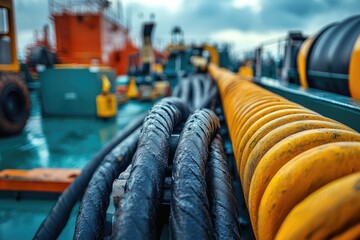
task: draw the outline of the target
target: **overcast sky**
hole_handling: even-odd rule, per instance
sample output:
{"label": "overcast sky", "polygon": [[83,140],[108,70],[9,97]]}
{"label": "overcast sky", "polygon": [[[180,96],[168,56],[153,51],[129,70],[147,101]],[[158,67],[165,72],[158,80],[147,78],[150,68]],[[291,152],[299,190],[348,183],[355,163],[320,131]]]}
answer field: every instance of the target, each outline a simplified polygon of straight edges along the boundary
{"label": "overcast sky", "polygon": [[[285,36],[288,30],[300,30],[307,34],[314,33],[329,23],[341,20],[355,14],[360,14],[360,0],[117,0],[122,3],[125,16],[131,20],[131,33],[134,37],[139,35],[141,21],[149,19],[150,14],[154,13],[157,24],[154,38],[157,45],[169,40],[171,28],[177,24],[183,29],[187,42],[219,41],[232,43],[237,50],[250,48],[265,40]],[[20,51],[24,51],[24,47],[33,40],[33,29],[39,29],[46,23],[50,24],[47,0],[14,0],[16,9],[16,21],[18,36],[18,44]],[[70,0],[61,0],[65,2]]]}

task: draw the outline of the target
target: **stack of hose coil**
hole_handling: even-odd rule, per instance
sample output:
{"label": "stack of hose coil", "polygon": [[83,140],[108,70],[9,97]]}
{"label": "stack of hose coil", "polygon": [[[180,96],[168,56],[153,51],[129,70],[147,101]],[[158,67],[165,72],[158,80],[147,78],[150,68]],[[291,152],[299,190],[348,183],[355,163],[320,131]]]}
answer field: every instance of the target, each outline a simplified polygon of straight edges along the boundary
{"label": "stack of hose coil", "polygon": [[251,82],[244,80],[232,73],[211,64],[208,69],[211,75],[217,82],[234,151],[238,171],[255,236],[259,239],[327,239],[335,237],[339,239],[354,239],[360,237],[360,134],[346,126],[331,119],[325,117],[263,89]]}
{"label": "stack of hose coil", "polygon": [[[236,204],[231,185],[231,178],[228,171],[220,137],[215,135],[219,127],[219,120],[213,111],[207,109],[197,110],[189,115],[189,109],[185,103],[177,98],[170,101],[163,101],[153,107],[145,119],[139,141],[137,150],[133,158],[129,176],[126,184],[124,193],[116,210],[111,239],[156,239],[160,237],[162,230],[161,217],[166,211],[162,203],[165,193],[166,169],[171,169],[171,191],[170,212],[168,220],[172,239],[219,239],[223,237],[230,239],[239,239],[239,228],[237,218]],[[173,159],[169,158],[169,144],[170,137],[176,127],[184,124],[181,132]],[[76,235],[78,239],[90,237],[91,235],[82,236]]]}
{"label": "stack of hose coil", "polygon": [[[67,221],[73,206],[82,197],[75,228],[74,239],[104,239],[111,235],[111,239],[155,239],[161,236],[165,224],[162,219],[167,219],[172,239],[240,239],[237,209],[221,138],[217,133],[220,126],[218,116],[210,109],[198,109],[208,106],[217,91],[209,76],[191,76],[182,82],[178,91],[179,98],[174,97],[162,99],[153,106],[142,121],[139,120],[127,128],[92,160],[59,199],[35,235],[34,239],[55,239],[59,236]],[[128,172],[124,193],[115,205],[116,210],[113,219],[113,224],[109,233],[106,216],[114,180],[123,176],[124,172]],[[166,184],[170,178],[170,208],[166,209],[164,203]],[[173,147],[171,141],[176,134],[178,141]]]}
{"label": "stack of hose coil", "polygon": [[216,86],[209,76],[204,74],[193,74],[180,80],[178,86],[174,89],[173,96],[178,97],[188,104],[193,110],[198,109],[202,107],[208,107],[214,99],[216,99],[217,94],[217,90]]}

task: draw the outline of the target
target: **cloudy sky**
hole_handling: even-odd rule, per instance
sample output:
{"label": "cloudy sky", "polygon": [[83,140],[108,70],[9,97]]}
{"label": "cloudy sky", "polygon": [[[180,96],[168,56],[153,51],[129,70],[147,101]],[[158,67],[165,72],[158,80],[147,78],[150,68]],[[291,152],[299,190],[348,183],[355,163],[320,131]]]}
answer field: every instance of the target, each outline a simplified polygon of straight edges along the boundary
{"label": "cloudy sky", "polygon": [[[252,48],[265,40],[285,36],[288,30],[301,30],[308,35],[314,33],[328,23],[341,20],[349,16],[360,13],[360,0],[112,0],[121,2],[123,6],[123,11],[126,18],[130,19],[132,36],[136,38],[139,34],[141,22],[149,19],[150,14],[154,12],[157,25],[155,32],[155,43],[162,45],[170,39],[170,31],[173,26],[178,25],[183,29],[187,42],[211,42],[218,41],[231,43],[236,50]],[[16,18],[18,37],[18,44],[20,51],[33,40],[33,29],[39,29],[46,23],[50,24],[47,0],[15,0]],[[66,2],[70,0],[57,0]]]}

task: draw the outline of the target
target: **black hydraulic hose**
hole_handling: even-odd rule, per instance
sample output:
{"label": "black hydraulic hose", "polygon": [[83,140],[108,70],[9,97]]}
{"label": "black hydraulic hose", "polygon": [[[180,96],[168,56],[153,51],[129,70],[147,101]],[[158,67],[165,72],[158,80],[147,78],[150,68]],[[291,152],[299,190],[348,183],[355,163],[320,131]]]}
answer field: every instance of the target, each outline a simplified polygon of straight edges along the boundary
{"label": "black hydraulic hose", "polygon": [[188,78],[184,79],[182,79],[181,94],[180,99],[181,97],[181,100],[187,103],[191,106],[192,106],[191,86],[190,81]]}
{"label": "black hydraulic hose", "polygon": [[202,100],[206,94],[202,90],[200,80],[201,82],[201,78],[196,75],[191,78],[190,78],[192,90],[192,96],[193,108],[195,109],[199,109],[202,102]]}
{"label": "black hydraulic hose", "polygon": [[184,101],[194,109],[194,104],[193,93],[193,89],[191,81],[192,80],[188,78],[188,87],[189,91],[187,99],[182,100]]}
{"label": "black hydraulic hose", "polygon": [[206,82],[204,80],[203,74],[198,74],[196,75],[195,75],[199,80],[201,92],[202,94],[206,93],[205,90],[205,86]]}
{"label": "black hydraulic hose", "polygon": [[202,74],[196,74],[190,77],[192,90],[192,99],[193,109],[209,108],[212,102],[216,100],[217,100],[217,88],[213,81],[208,75]]}
{"label": "black hydraulic hose", "polygon": [[209,92],[205,97],[202,102],[199,106],[201,107],[199,108],[210,108],[210,105],[212,102],[217,100],[218,92],[216,87],[214,85],[209,91]]}
{"label": "black hydraulic hose", "polygon": [[104,239],[104,232],[106,217],[106,212],[109,205],[109,196],[112,190],[112,186],[114,179],[116,179],[120,173],[124,171],[130,163],[136,149],[139,135],[139,131],[135,131],[123,141],[107,155],[93,176],[82,199],[76,222],[75,231],[73,239]]}
{"label": "black hydraulic hose", "polygon": [[180,97],[181,95],[181,84],[182,86],[181,78],[178,83],[175,87],[172,93],[172,96],[176,97]]}
{"label": "black hydraulic hose", "polygon": [[206,173],[207,191],[210,205],[212,222],[214,229],[215,239],[240,239],[240,234],[237,210],[236,202],[232,186],[232,180],[228,168],[220,135],[218,134],[211,143],[210,157],[206,167]]}
{"label": "black hydraulic hose", "polygon": [[184,121],[190,113],[187,105],[177,98],[165,98],[155,105],[149,112],[145,119],[140,135],[137,149],[132,162],[132,167],[129,178],[125,187],[125,192],[118,208],[115,213],[115,223],[113,228],[112,239],[155,239],[159,237],[157,225],[163,196],[165,173],[168,162],[169,148],[169,139],[175,126]]}
{"label": "black hydraulic hose", "polygon": [[207,74],[197,74],[196,76],[200,79],[202,87],[202,88],[205,92],[207,84],[209,82],[209,78]]}
{"label": "black hydraulic hose", "polygon": [[204,91],[208,91],[214,87],[217,87],[215,81],[211,78],[209,74],[205,74],[207,75],[203,75],[204,87]]}
{"label": "black hydraulic hose", "polygon": [[207,190],[205,176],[206,168],[206,164],[208,157],[210,148],[210,144],[215,134],[219,127],[219,121],[215,113],[210,110],[205,109],[196,111],[188,119],[181,134],[174,158],[172,174],[172,188],[170,208],[170,227],[172,239],[214,239],[213,229],[209,211],[210,210],[207,195]]}
{"label": "black hydraulic hose", "polygon": [[173,96],[181,98],[185,102],[194,110],[202,108],[208,108],[212,101],[217,99],[217,90],[216,86],[213,81],[208,75],[200,74],[196,74],[188,77],[189,78],[184,78],[180,79],[179,83],[176,87],[173,93]]}
{"label": "black hydraulic hose", "polygon": [[179,92],[177,96],[174,96],[180,98],[181,100],[184,94],[184,81],[186,81],[186,79],[182,78],[179,80],[179,85],[178,83],[179,88]]}
{"label": "black hydraulic hose", "polygon": [[209,75],[201,75],[202,82],[204,83],[204,97],[200,105],[203,108],[210,108],[211,103],[217,100],[218,98],[218,94],[217,87],[214,82],[210,77]]}
{"label": "black hydraulic hose", "polygon": [[142,115],[136,119],[123,130],[113,139],[103,147],[83,169],[80,175],[75,178],[75,179],[69,186],[61,195],[57,201],[52,208],[47,216],[40,226],[35,235],[34,239],[44,240],[42,239],[57,239],[60,234],[65,226],[69,218],[71,212],[74,206],[80,199],[83,195],[86,188],[94,173],[98,167],[101,162],[110,151],[127,137],[135,130],[140,126],[145,116]]}

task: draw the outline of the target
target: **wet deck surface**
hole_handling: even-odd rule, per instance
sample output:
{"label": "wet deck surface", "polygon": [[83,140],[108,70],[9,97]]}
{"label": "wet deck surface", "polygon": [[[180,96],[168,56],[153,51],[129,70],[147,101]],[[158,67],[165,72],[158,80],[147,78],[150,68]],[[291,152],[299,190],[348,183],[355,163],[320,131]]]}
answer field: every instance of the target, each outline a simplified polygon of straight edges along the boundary
{"label": "wet deck surface", "polygon": [[152,102],[147,102],[129,101],[123,105],[119,106],[119,111],[116,120],[106,122],[100,119],[92,118],[88,119],[82,118],[42,118],[38,99],[37,95],[32,94],[32,113],[23,133],[17,136],[5,138],[0,138],[0,170],[12,168],[17,169],[48,168],[82,168],[100,148],[116,135],[118,131],[124,127],[141,113],[145,112],[152,106]]}
{"label": "wet deck surface", "polygon": [[[32,93],[32,111],[31,116],[23,133],[13,137],[0,139],[0,170],[7,169],[58,168],[82,168],[99,149],[116,135],[118,131],[122,129],[138,115],[147,111],[154,103],[148,102],[129,101],[123,105],[119,106],[118,117],[113,121],[104,122],[98,119],[54,118],[42,118],[38,97],[35,93]],[[0,199],[0,239],[32,239],[38,227],[41,223],[54,203],[54,201],[48,200],[26,200],[4,199]],[[76,217],[77,209],[74,209],[71,219],[72,223],[63,232],[60,239],[72,239],[74,222]]]}
{"label": "wet deck surface", "polygon": [[[37,200],[27,200],[19,201],[11,199],[0,199],[0,239],[3,240],[11,239],[14,240],[21,240],[32,239],[37,229],[51,208],[55,201]],[[74,208],[69,220],[68,224],[58,239],[65,240],[72,239],[74,230],[74,227],[79,206],[78,203]]]}

